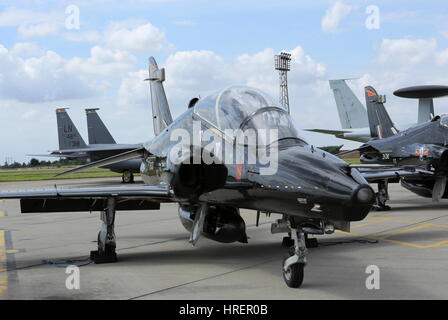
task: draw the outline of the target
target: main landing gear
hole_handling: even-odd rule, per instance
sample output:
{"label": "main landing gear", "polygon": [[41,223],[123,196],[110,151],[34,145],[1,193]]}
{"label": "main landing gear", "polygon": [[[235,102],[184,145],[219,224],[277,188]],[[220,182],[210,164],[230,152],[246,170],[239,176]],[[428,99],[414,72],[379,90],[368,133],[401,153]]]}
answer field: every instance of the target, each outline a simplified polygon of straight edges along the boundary
{"label": "main landing gear", "polygon": [[101,229],[98,235],[98,251],[91,251],[90,255],[92,262],[93,260],[96,264],[103,263],[117,262],[117,256],[115,251],[116,247],[116,239],[114,231],[115,210],[116,204],[116,198],[110,196],[107,200],[107,207],[101,212],[101,216],[102,224]]}
{"label": "main landing gear", "polygon": [[283,268],[282,268],[284,280],[288,286],[292,288],[296,288],[300,287],[303,281],[304,275],[304,268],[306,264],[306,258],[307,250],[305,240],[305,234],[301,228],[296,229],[291,227],[291,237],[294,242],[293,252],[291,252],[291,256],[289,258],[285,258],[283,262]]}
{"label": "main landing gear", "polygon": [[128,171],[124,171],[122,174],[122,182],[125,183],[133,183],[134,181],[134,176],[132,172]]}
{"label": "main landing gear", "polygon": [[378,191],[376,194],[376,199],[374,207],[373,205],[374,210],[379,211],[387,211],[391,209],[390,206],[386,205],[386,203],[389,199],[388,188],[388,182],[387,180],[383,180],[379,182],[378,183]]}

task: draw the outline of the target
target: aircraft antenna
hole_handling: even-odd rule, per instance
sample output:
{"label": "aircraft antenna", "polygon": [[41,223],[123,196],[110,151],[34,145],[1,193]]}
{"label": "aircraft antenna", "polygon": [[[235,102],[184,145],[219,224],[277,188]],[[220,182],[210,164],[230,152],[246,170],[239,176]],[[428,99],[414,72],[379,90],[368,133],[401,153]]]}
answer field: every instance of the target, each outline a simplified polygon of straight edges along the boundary
{"label": "aircraft antenna", "polygon": [[287,72],[290,71],[291,54],[286,52],[282,52],[278,55],[275,55],[275,69],[279,71],[280,89],[279,101],[281,106],[283,106],[290,114],[289,100],[288,91],[287,76]]}

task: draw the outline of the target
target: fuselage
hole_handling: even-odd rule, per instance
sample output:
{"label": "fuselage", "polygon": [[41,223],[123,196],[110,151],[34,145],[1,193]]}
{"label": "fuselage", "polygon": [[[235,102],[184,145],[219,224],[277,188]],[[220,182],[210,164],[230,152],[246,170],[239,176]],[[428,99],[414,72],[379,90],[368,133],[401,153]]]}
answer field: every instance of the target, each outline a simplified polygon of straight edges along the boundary
{"label": "fuselage", "polygon": [[[314,219],[324,219],[344,221],[362,220],[368,213],[374,201],[374,193],[365,180],[359,175],[352,177],[353,172],[346,162],[326,152],[314,147],[297,137],[290,137],[278,141],[270,146],[278,149],[278,157],[275,164],[276,170],[273,174],[261,174],[266,165],[260,164],[259,158],[253,163],[224,163],[227,172],[226,183],[221,187],[201,194],[198,198],[192,199],[178,198],[179,202],[197,201],[251,209],[268,212],[282,213]],[[187,111],[179,117],[159,135],[144,145],[150,155],[142,164],[141,172],[144,181],[149,184],[153,184],[159,181],[170,184],[174,173],[169,166],[172,148],[179,143],[177,139],[171,140],[176,129],[182,129],[188,132],[194,132],[193,122],[199,120],[201,124],[200,135],[206,130],[211,129],[216,138],[223,138],[224,127],[211,128],[209,121],[202,121],[195,110],[196,106]],[[257,152],[261,145],[254,149],[247,145],[240,146],[234,141],[223,152],[234,151],[238,148],[243,148],[246,156],[251,152]],[[245,185],[245,187],[232,188],[228,185]],[[201,146],[202,148],[210,142],[204,141]]]}

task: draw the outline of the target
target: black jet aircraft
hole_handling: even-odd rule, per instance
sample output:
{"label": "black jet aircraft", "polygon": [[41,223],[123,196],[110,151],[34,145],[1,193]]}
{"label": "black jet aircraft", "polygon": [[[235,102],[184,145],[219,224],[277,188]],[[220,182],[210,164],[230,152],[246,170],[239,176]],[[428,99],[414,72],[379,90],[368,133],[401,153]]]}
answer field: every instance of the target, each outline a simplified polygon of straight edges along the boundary
{"label": "black jet aircraft", "polygon": [[[405,188],[423,197],[431,197],[436,202],[443,198],[448,198],[446,187],[448,172],[448,115],[435,116],[429,121],[417,124],[405,131],[398,131],[395,127],[384,106],[384,97],[377,94],[373,87],[365,87],[365,94],[372,140],[362,145],[359,149],[361,162],[367,164],[379,164],[392,165],[403,170],[409,174],[397,174],[397,178]],[[419,104],[424,104],[433,110],[432,98],[448,95],[448,86],[419,86],[400,89],[394,92],[396,96],[424,99]],[[371,182],[377,177],[379,184],[379,194],[382,195],[379,205],[387,209],[385,203],[388,199],[387,188],[388,179],[381,180],[381,176],[395,169],[373,168],[363,175]]]}
{"label": "black jet aircraft", "polygon": [[[283,261],[283,278],[289,287],[298,287],[302,284],[306,259],[306,234],[330,234],[336,229],[349,231],[350,222],[365,219],[375,200],[374,191],[358,171],[342,160],[309,144],[301,138],[287,110],[276,105],[270,97],[257,89],[246,87],[231,87],[214,93],[189,105],[184,113],[172,122],[162,83],[165,77],[163,69],[158,68],[152,56],[149,61],[149,78],[151,89],[155,137],[140,148],[71,170],[65,173],[76,172],[83,169],[107,165],[125,160],[143,158],[141,172],[145,185],[126,187],[102,187],[0,192],[0,199],[20,199],[22,212],[102,211],[101,217],[103,224],[98,236],[98,250],[91,253],[92,258],[96,263],[116,261],[114,223],[116,210],[155,210],[160,208],[160,203],[176,201],[179,205],[179,218],[183,225],[190,233],[190,243],[195,244],[201,236],[223,243],[247,242],[246,225],[239,212],[240,208],[251,209],[257,212],[282,214],[282,218],[272,225],[272,232],[289,233],[293,244],[290,256]],[[279,133],[275,139],[239,140],[231,132],[257,131],[259,129],[267,131],[271,129]],[[254,163],[223,161],[228,155],[220,157],[219,148],[228,152],[242,151],[245,158],[253,155]],[[190,133],[194,139],[209,133],[211,139],[205,139],[198,144],[191,142],[185,145],[179,141],[179,133]],[[271,155],[278,151],[278,156],[267,165],[258,150],[264,150]],[[210,144],[217,161],[209,162],[204,152]],[[277,169],[268,174],[263,171],[273,164]],[[184,154],[178,150],[188,150]]]}
{"label": "black jet aircraft", "polygon": [[[69,108],[57,108],[56,113],[58,132],[59,150],[52,151],[48,154],[32,155],[30,156],[46,156],[81,160],[83,162],[92,162],[110,157],[124,152],[133,150],[142,146],[142,144],[117,144],[96,111],[97,108],[86,109],[89,144],[87,145],[66,110]],[[130,183],[134,182],[134,174],[140,172],[141,159],[133,159],[111,164],[103,167],[114,172],[121,173],[123,183]]]}

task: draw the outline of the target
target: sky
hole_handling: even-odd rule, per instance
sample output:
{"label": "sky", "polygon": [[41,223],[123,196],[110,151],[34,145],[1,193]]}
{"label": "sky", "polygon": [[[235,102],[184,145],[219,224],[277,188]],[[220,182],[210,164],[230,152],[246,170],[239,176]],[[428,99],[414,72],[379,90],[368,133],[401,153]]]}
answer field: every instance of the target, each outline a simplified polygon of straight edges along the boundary
{"label": "sky", "polygon": [[[55,108],[65,107],[87,142],[85,107],[95,107],[118,143],[139,143],[153,138],[149,85],[146,81],[148,56],[153,56],[166,71],[165,88],[173,116],[178,116],[186,110],[190,99],[232,85],[248,85],[265,91],[277,99],[279,90],[278,75],[274,69],[274,55],[282,51],[291,52],[293,60],[288,78],[292,115],[300,129],[313,128],[339,129],[340,125],[333,96],[328,83],[329,79],[350,78],[349,85],[364,104],[363,87],[370,84],[387,97],[386,107],[396,124],[414,123],[417,119],[417,101],[395,97],[392,92],[402,87],[424,84],[448,85],[448,7],[445,0],[414,1],[410,0],[351,1],[347,0],[280,1],[246,0],[209,1],[199,0],[97,0],[89,1],[17,0],[13,2],[0,0],[0,164],[6,159],[29,162],[29,154],[41,154],[58,148]],[[326,135],[306,132],[304,136],[312,145],[323,146],[344,144],[344,148],[355,148],[358,144]],[[436,114],[448,113],[448,99],[435,100]]]}

